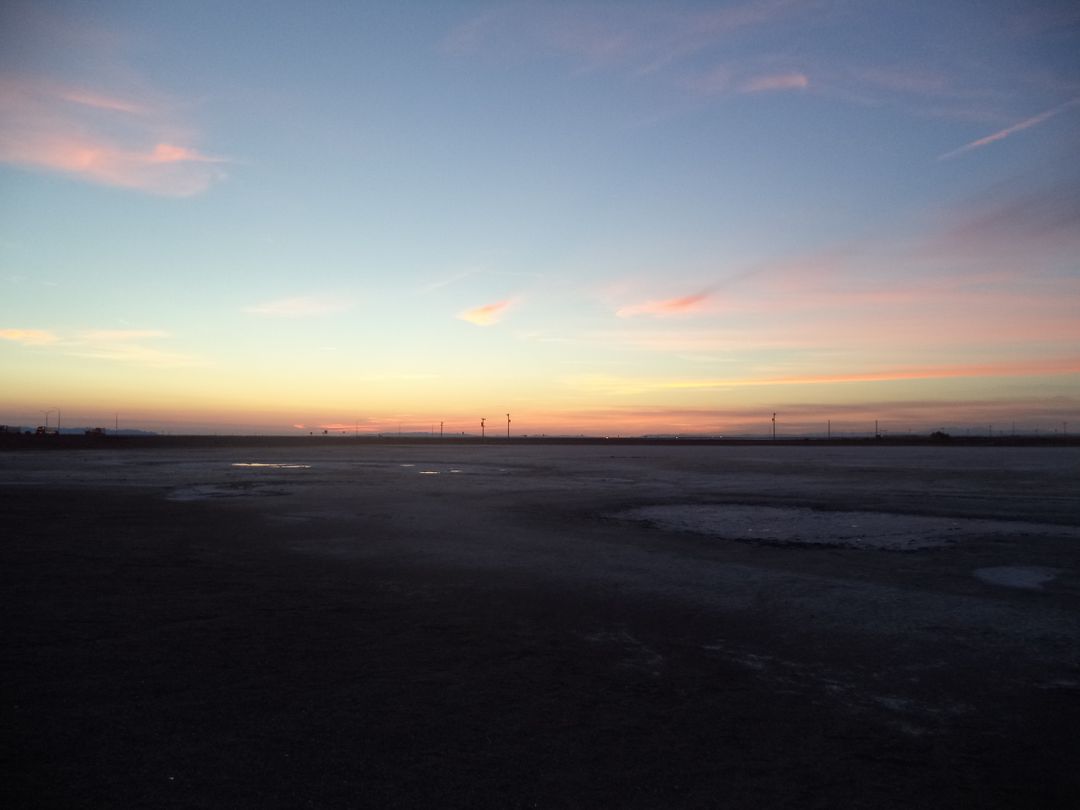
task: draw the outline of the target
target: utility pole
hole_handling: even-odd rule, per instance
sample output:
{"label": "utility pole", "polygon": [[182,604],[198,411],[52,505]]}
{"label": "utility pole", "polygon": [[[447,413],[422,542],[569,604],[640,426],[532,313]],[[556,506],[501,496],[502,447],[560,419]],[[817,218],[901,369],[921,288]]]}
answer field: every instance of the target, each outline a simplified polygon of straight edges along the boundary
{"label": "utility pole", "polygon": [[775,411],[772,415],[772,440],[775,441],[776,437],[776,415]]}
{"label": "utility pole", "polygon": [[481,418],[481,419],[482,441],[485,437],[485,426],[486,418]]}
{"label": "utility pole", "polygon": [[440,420],[440,439],[443,438],[443,432],[444,422]]}
{"label": "utility pole", "polygon": [[827,438],[831,440],[831,420],[827,420]]}
{"label": "utility pole", "polygon": [[509,413],[506,414],[507,420],[507,437],[509,440],[510,436],[510,430],[511,418]]}

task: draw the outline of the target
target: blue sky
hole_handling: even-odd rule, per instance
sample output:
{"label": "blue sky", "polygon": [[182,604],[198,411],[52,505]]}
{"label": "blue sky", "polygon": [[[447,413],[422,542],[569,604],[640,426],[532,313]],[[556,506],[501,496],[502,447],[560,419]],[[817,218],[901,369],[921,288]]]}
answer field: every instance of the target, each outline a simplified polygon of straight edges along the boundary
{"label": "blue sky", "polygon": [[864,424],[875,413],[903,428],[992,421],[1054,426],[1078,411],[1080,267],[1080,13],[1072,3],[751,2],[736,3],[165,3],[6,4],[0,15],[0,362],[10,383],[0,397],[3,422],[28,424],[57,402],[89,423],[121,409],[147,428],[287,431],[360,421],[369,429],[446,420],[469,427],[482,415],[513,410],[538,430],[666,432],[750,430],[775,409],[806,430],[834,415]]}

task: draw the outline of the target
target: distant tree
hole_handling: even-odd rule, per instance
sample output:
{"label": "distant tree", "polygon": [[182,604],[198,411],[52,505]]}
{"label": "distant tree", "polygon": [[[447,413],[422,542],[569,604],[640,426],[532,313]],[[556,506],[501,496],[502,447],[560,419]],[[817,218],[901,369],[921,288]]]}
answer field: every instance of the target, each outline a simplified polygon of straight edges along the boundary
{"label": "distant tree", "polygon": [[938,430],[930,433],[930,438],[936,441],[943,441],[948,440],[952,437],[948,433],[942,430]]}

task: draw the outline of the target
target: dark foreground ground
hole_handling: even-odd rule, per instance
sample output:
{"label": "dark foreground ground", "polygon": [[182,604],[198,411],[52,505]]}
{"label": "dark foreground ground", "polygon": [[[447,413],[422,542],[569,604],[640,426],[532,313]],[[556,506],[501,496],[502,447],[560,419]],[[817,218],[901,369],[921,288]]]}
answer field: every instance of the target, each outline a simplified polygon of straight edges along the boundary
{"label": "dark foreground ground", "polygon": [[[301,448],[0,454],[0,587],[4,596],[2,803],[15,807],[1076,807],[1080,791],[1080,547],[1076,449],[939,449],[639,448],[591,448]],[[744,540],[660,529],[614,516],[641,505],[701,504],[805,507],[955,518],[959,527],[942,546],[907,552]],[[987,581],[974,571],[1044,571],[1045,581]],[[287,463],[296,467],[235,467],[237,463]]]}

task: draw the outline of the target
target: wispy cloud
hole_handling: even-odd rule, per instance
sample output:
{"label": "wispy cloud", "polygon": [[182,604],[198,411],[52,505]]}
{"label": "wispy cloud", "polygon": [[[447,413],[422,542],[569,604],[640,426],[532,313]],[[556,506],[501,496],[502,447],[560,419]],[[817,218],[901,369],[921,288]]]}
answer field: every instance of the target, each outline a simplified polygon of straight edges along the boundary
{"label": "wispy cloud", "polygon": [[689,378],[635,377],[591,374],[570,376],[564,381],[573,388],[593,393],[619,396],[679,391],[706,390],[768,386],[789,386],[868,382],[882,382],[927,379],[1021,377],[1080,373],[1080,356],[1052,358],[1038,361],[937,366],[895,367],[872,370],[827,374],[806,374],[786,376],[760,376]]}
{"label": "wispy cloud", "polygon": [[525,53],[542,54],[558,53],[588,68],[620,68],[638,76],[654,74],[674,65],[684,63],[739,31],[764,25],[798,12],[806,3],[799,0],[751,0],[719,8],[695,11],[654,4],[641,6],[590,4],[520,4],[500,7],[477,17],[451,31],[444,41],[444,49],[451,53],[494,52],[518,60]]}
{"label": "wispy cloud", "polygon": [[82,348],[75,347],[65,353],[70,356],[91,359],[121,362],[144,367],[159,368],[181,368],[203,366],[207,364],[205,361],[188,354],[162,350],[155,347],[138,344],[119,343],[115,344],[95,345],[89,344]]}
{"label": "wispy cloud", "polygon": [[810,83],[808,77],[801,73],[782,73],[784,74],[766,75],[755,77],[743,82],[739,88],[740,92],[749,93],[806,89]]}
{"label": "wispy cloud", "polygon": [[509,299],[472,308],[459,313],[456,317],[461,320],[471,323],[477,326],[489,326],[499,322],[515,302]]}
{"label": "wispy cloud", "polygon": [[154,368],[171,368],[201,366],[206,365],[205,361],[192,355],[160,348],[152,344],[152,341],[169,338],[170,334],[166,331],[153,329],[93,329],[78,331],[74,337],[63,342],[62,347],[67,355],[92,359],[113,361]]}
{"label": "wispy cloud", "polygon": [[693,93],[700,96],[716,96],[728,93],[731,89],[733,78],[733,71],[728,65],[717,65],[700,74],[693,75],[683,80],[682,84]]}
{"label": "wispy cloud", "polygon": [[0,329],[0,339],[6,340],[30,346],[50,345],[60,341],[60,337],[48,330],[15,328]]}
{"label": "wispy cloud", "polygon": [[1080,104],[1080,98],[1075,98],[1062,104],[991,134],[973,141],[939,156],[938,160],[946,160],[989,145],[1041,124],[1070,108]]}
{"label": "wispy cloud", "polygon": [[420,288],[419,292],[422,294],[428,294],[451,285],[482,272],[480,268],[474,268],[459,272],[441,279],[429,283]]}
{"label": "wispy cloud", "polygon": [[146,367],[185,367],[206,365],[205,361],[192,355],[159,348],[151,342],[171,337],[168,332],[154,329],[96,329],[82,330],[64,335],[50,330],[8,328],[0,330],[0,339],[9,340],[27,346],[41,346],[68,356],[100,360],[118,361]]}
{"label": "wispy cloud", "polygon": [[243,311],[254,315],[273,318],[307,318],[339,313],[349,309],[353,306],[350,301],[322,296],[300,296],[283,299],[279,299],[245,307]]}
{"label": "wispy cloud", "polygon": [[926,239],[919,253],[934,257],[959,258],[977,260],[987,265],[1005,257],[1013,262],[1016,255],[1023,255],[1029,268],[1035,258],[1057,253],[1073,256],[1080,247],[1080,182],[1073,178],[1042,188],[1014,188],[1009,184],[998,184],[991,194],[985,194],[940,216],[943,225],[939,231]]}
{"label": "wispy cloud", "polygon": [[656,317],[666,317],[687,315],[700,311],[705,303],[710,297],[710,292],[703,291],[695,294],[671,299],[653,300],[638,304],[623,307],[616,311],[616,315],[623,318],[641,315],[650,315]]}
{"label": "wispy cloud", "polygon": [[201,193],[223,177],[226,159],[203,153],[192,144],[190,130],[173,122],[171,113],[162,102],[125,97],[33,77],[12,76],[0,78],[0,161],[28,169],[61,173],[90,182],[166,196],[183,197]]}
{"label": "wispy cloud", "polygon": [[96,343],[116,343],[168,337],[170,333],[160,330],[141,329],[111,330],[95,329],[97,330],[84,330],[78,333],[81,340]]}

